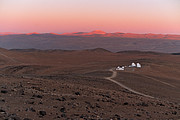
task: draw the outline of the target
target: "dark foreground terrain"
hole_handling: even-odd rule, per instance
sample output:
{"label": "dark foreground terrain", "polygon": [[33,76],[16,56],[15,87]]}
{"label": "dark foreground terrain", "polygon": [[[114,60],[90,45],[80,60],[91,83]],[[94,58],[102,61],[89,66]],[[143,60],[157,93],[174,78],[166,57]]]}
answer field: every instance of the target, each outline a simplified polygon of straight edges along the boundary
{"label": "dark foreground terrain", "polygon": [[[78,51],[69,51],[51,50],[47,51],[31,50],[18,50],[11,51],[0,48],[0,119],[15,120],[48,120],[75,119],[79,120],[100,119],[125,120],[143,120],[147,119],[152,120],[165,120],[167,119],[176,120],[180,119],[180,56],[176,55],[165,54],[150,52],[137,52],[139,51],[126,52],[112,53],[103,49],[98,49]],[[153,97],[151,98],[136,94],[106,79],[112,75],[112,73],[109,69],[114,68],[118,65],[128,65],[132,62],[139,62],[142,64],[142,68],[127,69],[124,71],[117,71],[117,76],[113,79],[134,90]]]}

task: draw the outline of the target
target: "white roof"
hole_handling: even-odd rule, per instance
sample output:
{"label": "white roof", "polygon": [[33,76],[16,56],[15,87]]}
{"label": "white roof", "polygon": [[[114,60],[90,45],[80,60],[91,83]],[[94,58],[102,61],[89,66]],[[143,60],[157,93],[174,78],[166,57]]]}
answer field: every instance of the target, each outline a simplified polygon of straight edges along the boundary
{"label": "white roof", "polygon": [[134,63],[132,63],[132,66],[135,67],[137,65]]}
{"label": "white roof", "polygon": [[124,70],[124,67],[119,67],[119,66],[115,69],[118,70]]}
{"label": "white roof", "polygon": [[139,67],[140,69],[141,65],[140,63],[139,63],[137,63],[137,67]]}

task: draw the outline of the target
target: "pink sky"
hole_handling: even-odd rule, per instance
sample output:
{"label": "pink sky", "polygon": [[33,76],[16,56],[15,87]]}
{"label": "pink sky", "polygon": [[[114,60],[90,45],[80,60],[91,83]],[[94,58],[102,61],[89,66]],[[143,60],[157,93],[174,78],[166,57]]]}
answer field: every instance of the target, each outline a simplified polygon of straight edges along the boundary
{"label": "pink sky", "polygon": [[180,34],[180,0],[0,0],[0,32],[18,32],[22,33],[31,32],[53,32],[57,33],[72,32],[85,31],[102,30],[106,32],[120,32],[143,33],[161,33]]}

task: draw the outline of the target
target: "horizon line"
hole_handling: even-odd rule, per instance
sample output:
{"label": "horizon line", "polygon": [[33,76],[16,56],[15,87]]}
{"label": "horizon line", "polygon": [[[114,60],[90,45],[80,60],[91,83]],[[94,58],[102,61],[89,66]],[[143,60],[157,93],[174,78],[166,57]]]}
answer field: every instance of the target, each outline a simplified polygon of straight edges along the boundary
{"label": "horizon line", "polygon": [[70,33],[68,34],[73,33],[80,33],[78,32],[86,33],[90,33],[96,31],[101,31],[106,33],[104,34],[111,33],[117,33],[132,34],[153,34],[168,35],[180,35],[180,33],[161,33],[147,32],[142,33],[144,32],[140,33],[134,32],[122,32],[118,31],[114,32],[106,32],[102,30],[95,30],[91,31],[78,31],[74,32],[76,31],[72,32],[34,32],[36,31],[33,32],[1,32],[0,31],[0,35],[4,35],[2,34],[1,33],[4,33],[5,36],[7,34],[8,36],[8,33],[10,34],[9,35],[14,34],[59,34],[60,35],[67,34]]}

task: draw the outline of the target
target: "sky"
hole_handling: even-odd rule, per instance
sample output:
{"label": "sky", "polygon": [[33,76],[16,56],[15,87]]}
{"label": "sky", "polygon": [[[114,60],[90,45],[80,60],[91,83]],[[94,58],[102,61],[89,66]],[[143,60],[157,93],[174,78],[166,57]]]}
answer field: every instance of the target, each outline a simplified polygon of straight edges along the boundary
{"label": "sky", "polygon": [[87,32],[95,30],[101,30],[107,32],[114,32],[137,33],[150,33],[173,34],[180,34],[180,0],[0,0],[0,32],[12,32],[23,33],[34,32],[47,33],[52,32],[56,33],[77,32]]}

